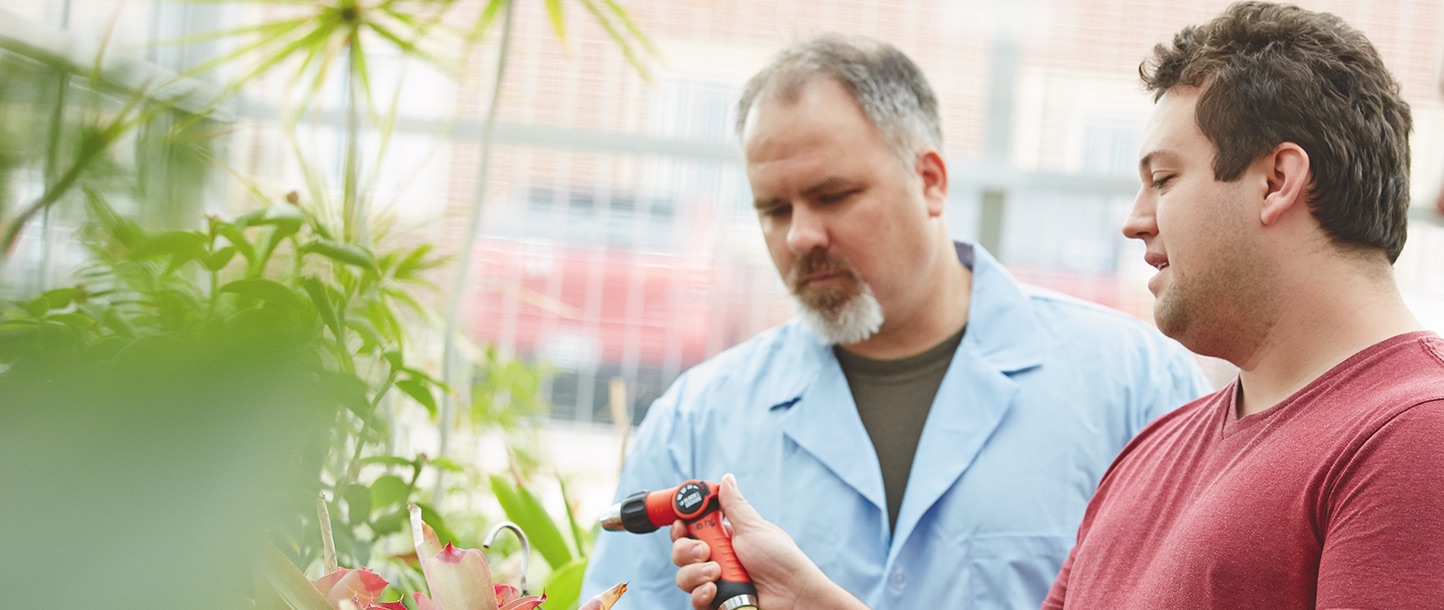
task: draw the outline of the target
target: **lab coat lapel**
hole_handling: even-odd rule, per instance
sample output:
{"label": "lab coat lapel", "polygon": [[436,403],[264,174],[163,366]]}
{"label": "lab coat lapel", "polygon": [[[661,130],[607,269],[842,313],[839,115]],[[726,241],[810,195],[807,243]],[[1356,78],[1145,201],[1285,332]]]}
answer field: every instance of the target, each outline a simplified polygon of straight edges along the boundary
{"label": "lab coat lapel", "polygon": [[1011,375],[1042,364],[1041,343],[1029,296],[989,253],[978,245],[957,243],[959,257],[973,272],[969,321],[964,337],[939,388],[921,436],[898,520],[890,555],[895,557],[926,512],[961,478],[1014,404],[1019,388]]}
{"label": "lab coat lapel", "polygon": [[788,410],[779,420],[784,435],[814,457],[839,478],[881,510],[886,506],[880,468],[874,449],[858,414],[853,397],[836,359],[829,352],[818,367],[816,377],[793,403],[776,407]]}
{"label": "lab coat lapel", "polygon": [[[981,358],[975,349],[965,344],[956,353],[929,413],[916,453],[895,532],[895,540],[905,541],[925,512],[943,496],[966,471],[1013,404],[1018,388],[1016,382]],[[893,544],[892,553],[900,550],[902,544]]]}

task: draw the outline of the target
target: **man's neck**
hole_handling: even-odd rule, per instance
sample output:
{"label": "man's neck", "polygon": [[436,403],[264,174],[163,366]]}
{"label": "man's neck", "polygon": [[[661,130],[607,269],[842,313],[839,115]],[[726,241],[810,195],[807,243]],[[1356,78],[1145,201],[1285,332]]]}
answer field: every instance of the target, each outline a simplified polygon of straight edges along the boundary
{"label": "man's neck", "polygon": [[936,272],[916,280],[934,288],[908,311],[884,313],[888,316],[879,331],[864,341],[840,346],[851,353],[876,360],[895,360],[919,354],[940,343],[958,332],[967,324],[970,308],[972,281],[972,271],[959,262],[952,241],[947,241],[947,258],[935,266]]}
{"label": "man's neck", "polygon": [[1280,403],[1356,353],[1394,336],[1423,329],[1402,300],[1390,270],[1382,275],[1363,275],[1355,269],[1320,270],[1280,289],[1286,298],[1265,336],[1250,356],[1239,363],[1241,391],[1238,416],[1242,417],[1264,411]]}

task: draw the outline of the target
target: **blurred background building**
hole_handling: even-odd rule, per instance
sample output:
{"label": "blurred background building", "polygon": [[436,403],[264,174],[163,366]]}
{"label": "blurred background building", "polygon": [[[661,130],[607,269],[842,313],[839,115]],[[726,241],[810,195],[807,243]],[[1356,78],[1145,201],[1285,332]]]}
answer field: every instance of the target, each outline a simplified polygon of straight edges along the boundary
{"label": "blurred background building", "polygon": [[[579,474],[588,503],[605,503],[616,471],[611,383],[624,381],[626,414],[633,423],[684,369],[790,316],[790,305],[760,239],[732,125],[732,109],[742,84],[777,48],[828,30],[862,34],[892,42],[920,63],[940,97],[951,183],[948,219],[956,237],[982,242],[1022,279],[1152,319],[1142,245],[1123,238],[1118,229],[1137,189],[1136,155],[1152,101],[1137,84],[1138,61],[1183,26],[1208,20],[1226,6],[1225,0],[955,0],[873,2],[856,0],[627,0],[621,3],[658,50],[644,79],[580,2],[563,2],[567,37],[559,44],[541,0],[518,1],[488,181],[478,185],[482,124],[499,54],[495,35],[454,75],[402,60],[372,65],[372,86],[397,100],[396,131],[383,148],[380,132],[370,133],[364,171],[375,178],[374,201],[393,235],[473,260],[463,296],[463,328],[478,341],[542,366],[541,392],[551,405],[548,446],[558,469]],[[85,61],[104,45],[103,70],[138,87],[151,74],[182,72],[227,49],[225,42],[157,46],[155,42],[246,23],[285,5],[100,0],[4,0],[0,5],[0,58],[55,54]],[[1413,193],[1418,202],[1398,273],[1408,300],[1425,323],[1444,332],[1444,226],[1432,205],[1444,167],[1444,102],[1439,81],[1444,45],[1444,0],[1303,0],[1300,5],[1337,13],[1371,37],[1401,82],[1415,115]],[[242,208],[252,186],[273,199],[302,188],[302,171],[291,161],[276,107],[287,83],[263,83],[224,108],[220,158],[239,179],[215,180],[203,187]],[[4,272],[14,290],[64,284],[65,273],[84,257],[63,214],[28,232]],[[342,172],[340,82],[324,92],[303,141],[331,161],[321,170],[334,178]],[[179,201],[168,210],[134,210],[192,224],[217,204]],[[476,248],[461,253],[469,210],[478,195],[485,204]],[[34,166],[8,189],[36,192],[46,168]],[[454,266],[436,275],[443,293]],[[205,81],[188,94],[204,104]]]}

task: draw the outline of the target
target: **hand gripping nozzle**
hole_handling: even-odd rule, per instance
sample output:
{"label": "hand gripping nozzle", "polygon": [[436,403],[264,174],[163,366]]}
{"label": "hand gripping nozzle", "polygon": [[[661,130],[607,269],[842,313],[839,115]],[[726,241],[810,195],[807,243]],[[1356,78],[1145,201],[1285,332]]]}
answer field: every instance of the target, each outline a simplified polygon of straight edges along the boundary
{"label": "hand gripping nozzle", "polygon": [[636,492],[604,512],[601,518],[601,526],[608,531],[627,531],[635,533],[649,533],[679,520],[683,521],[690,537],[707,542],[711,552],[711,559],[721,565],[721,575],[716,583],[718,590],[712,604],[713,609],[728,610],[757,609],[757,596],[755,586],[734,553],[730,538],[722,527],[723,515],[718,494],[719,486],[712,482],[691,480],[669,489]]}

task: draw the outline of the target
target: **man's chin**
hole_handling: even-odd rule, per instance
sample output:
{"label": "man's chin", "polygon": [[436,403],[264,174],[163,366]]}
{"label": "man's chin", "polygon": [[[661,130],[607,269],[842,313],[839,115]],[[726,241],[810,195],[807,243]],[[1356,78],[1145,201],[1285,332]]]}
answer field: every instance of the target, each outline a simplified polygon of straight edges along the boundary
{"label": "man's chin", "polygon": [[819,337],[824,343],[836,345],[846,345],[860,342],[872,337],[879,329],[883,321],[883,316],[880,305],[869,291],[856,296],[844,303],[835,307],[821,308],[799,304],[799,313],[803,325]]}

